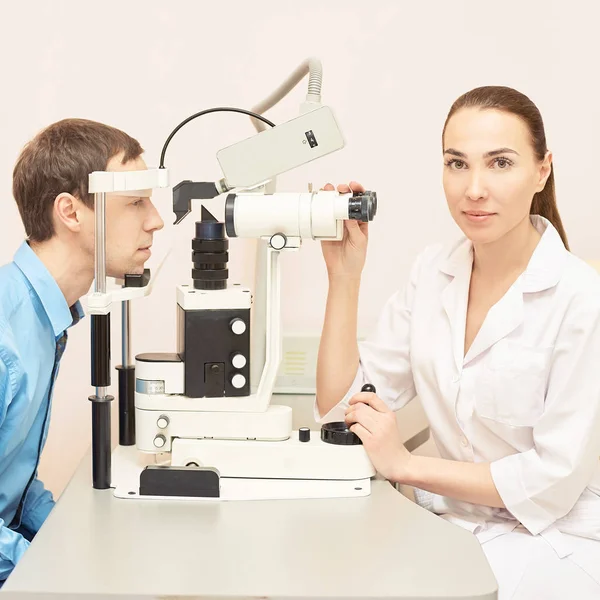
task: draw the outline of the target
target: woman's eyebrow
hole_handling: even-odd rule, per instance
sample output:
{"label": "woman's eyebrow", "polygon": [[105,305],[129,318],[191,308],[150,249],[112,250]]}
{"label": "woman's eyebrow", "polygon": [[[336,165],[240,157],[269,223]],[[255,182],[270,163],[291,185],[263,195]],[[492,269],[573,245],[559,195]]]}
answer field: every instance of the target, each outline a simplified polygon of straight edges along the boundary
{"label": "woman's eyebrow", "polygon": [[452,148],[447,148],[449,149],[444,150],[444,154],[450,154],[458,157],[465,158],[468,156],[464,153]]}
{"label": "woman's eyebrow", "polygon": [[[484,159],[502,154],[506,154],[508,153],[518,155],[520,154],[516,151],[507,147],[503,147],[487,152],[483,155]],[[460,151],[453,148],[449,148],[444,150],[444,154],[450,154],[462,158],[467,158],[466,154]]]}
{"label": "woman's eyebrow", "polygon": [[495,150],[490,151],[484,154],[484,158],[487,158],[495,156],[502,154],[506,154],[508,153],[518,155],[520,154],[516,151],[512,149],[507,147],[503,147]]}

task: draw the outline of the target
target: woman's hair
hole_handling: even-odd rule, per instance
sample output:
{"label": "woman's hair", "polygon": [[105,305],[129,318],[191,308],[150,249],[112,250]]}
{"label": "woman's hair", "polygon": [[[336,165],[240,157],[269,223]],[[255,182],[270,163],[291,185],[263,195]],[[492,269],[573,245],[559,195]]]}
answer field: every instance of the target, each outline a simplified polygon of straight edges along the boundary
{"label": "woman's hair", "polygon": [[[528,128],[531,135],[531,141],[536,157],[539,161],[543,160],[547,152],[546,137],[542,117],[536,105],[525,95],[509,87],[497,86],[486,86],[473,89],[459,97],[452,105],[445,122],[442,137],[443,138],[448,121],[459,109],[468,108],[493,109],[513,114],[521,118]],[[531,206],[530,214],[540,215],[549,220],[558,232],[566,248],[569,249],[567,237],[558,210],[556,202],[554,174],[554,168],[551,164],[551,172],[542,191],[535,193]]]}

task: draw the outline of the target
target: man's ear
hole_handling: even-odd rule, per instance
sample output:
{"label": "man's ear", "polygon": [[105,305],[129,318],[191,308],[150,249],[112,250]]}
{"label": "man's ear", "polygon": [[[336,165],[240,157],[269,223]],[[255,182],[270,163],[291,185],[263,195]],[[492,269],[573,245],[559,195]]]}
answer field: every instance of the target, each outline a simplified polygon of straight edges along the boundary
{"label": "man's ear", "polygon": [[54,203],[54,215],[57,222],[70,231],[74,233],[80,233],[82,221],[82,210],[84,206],[80,200],[71,194],[64,192],[56,196]]}
{"label": "man's ear", "polygon": [[536,192],[539,192],[543,190],[550,175],[552,171],[552,163],[553,157],[551,152],[547,151],[545,156],[540,166],[539,175],[539,181],[536,187]]}

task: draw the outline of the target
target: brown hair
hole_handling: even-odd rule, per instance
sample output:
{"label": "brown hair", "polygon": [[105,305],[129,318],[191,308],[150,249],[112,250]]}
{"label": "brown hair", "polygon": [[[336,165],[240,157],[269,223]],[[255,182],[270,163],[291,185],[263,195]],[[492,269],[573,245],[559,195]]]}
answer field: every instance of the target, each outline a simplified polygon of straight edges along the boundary
{"label": "brown hair", "polygon": [[105,170],[110,159],[123,151],[123,164],[140,156],[144,152],[139,142],[122,131],[104,124],[84,119],[66,119],[50,125],[35,136],[22,150],[13,171],[13,192],[29,241],[42,242],[51,238],[55,233],[52,216],[53,203],[58,195],[65,192],[73,195],[93,209],[93,198],[88,192],[88,177],[91,172]]}
{"label": "brown hair", "polygon": [[[525,95],[509,87],[497,86],[486,86],[473,89],[459,97],[452,105],[445,122],[442,134],[443,138],[448,122],[454,113],[463,108],[470,108],[493,109],[513,114],[521,118],[528,127],[531,135],[532,145],[537,159],[542,161],[547,153],[546,137],[542,118],[537,106]],[[557,206],[555,192],[554,169],[552,164],[550,173],[543,190],[535,194],[531,206],[530,213],[542,216],[549,220],[558,232],[566,248],[569,249],[567,238]]]}

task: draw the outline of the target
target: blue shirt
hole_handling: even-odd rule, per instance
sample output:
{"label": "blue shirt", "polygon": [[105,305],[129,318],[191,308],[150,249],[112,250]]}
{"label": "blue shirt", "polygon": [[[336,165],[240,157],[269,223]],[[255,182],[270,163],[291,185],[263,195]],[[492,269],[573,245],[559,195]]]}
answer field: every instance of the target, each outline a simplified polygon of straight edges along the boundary
{"label": "blue shirt", "polygon": [[39,529],[54,505],[52,495],[37,478],[38,463],[48,432],[52,391],[66,340],[66,329],[84,316],[79,301],[70,309],[55,279],[25,241],[15,254],[13,262],[0,268],[0,580],[5,580],[30,544],[16,529],[22,526],[34,533]]}

